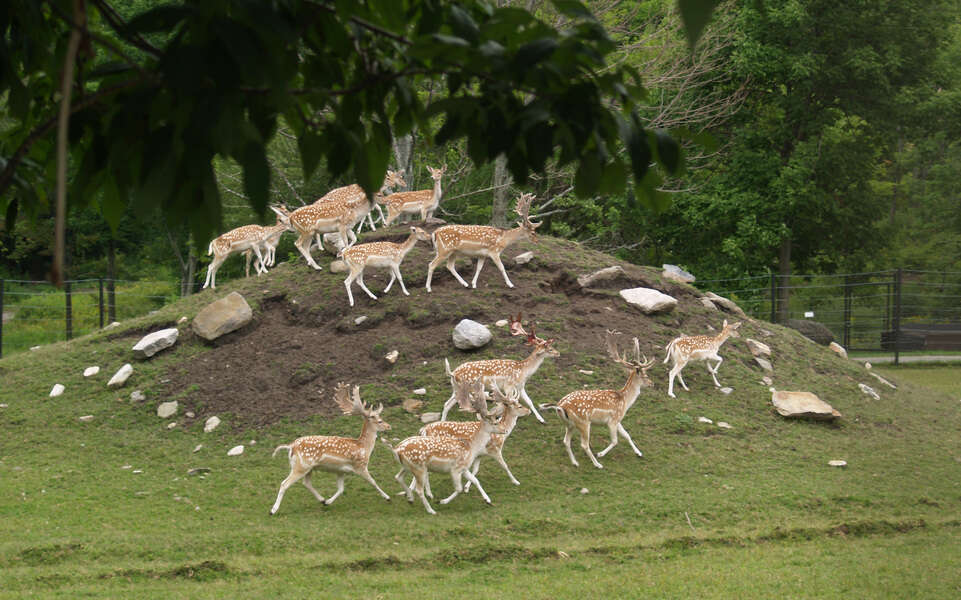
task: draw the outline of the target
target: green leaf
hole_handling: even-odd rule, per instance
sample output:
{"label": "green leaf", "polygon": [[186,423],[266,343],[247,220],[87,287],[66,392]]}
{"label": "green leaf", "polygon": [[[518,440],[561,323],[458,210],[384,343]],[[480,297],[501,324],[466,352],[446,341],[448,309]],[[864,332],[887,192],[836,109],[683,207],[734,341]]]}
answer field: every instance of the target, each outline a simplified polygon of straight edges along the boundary
{"label": "green leaf", "polygon": [[435,41],[441,44],[463,48],[469,48],[470,44],[468,41],[462,38],[446,34],[441,34],[439,33],[432,36]]}
{"label": "green leaf", "polygon": [[358,184],[371,196],[378,191],[384,179],[391,153],[391,137],[389,129],[386,124],[375,121],[371,123],[368,139],[360,148],[355,160],[355,172]]}
{"label": "green leaf", "polygon": [[657,151],[661,162],[671,175],[677,174],[680,164],[680,148],[677,142],[664,129],[657,129],[654,133],[656,140]]}
{"label": "green leaf", "polygon": [[476,41],[479,35],[479,28],[469,13],[456,4],[451,6],[449,17],[450,24],[455,34],[470,41]]}
{"label": "green leaf", "polygon": [[542,38],[525,44],[518,49],[514,59],[514,64],[522,68],[527,68],[542,61],[551,55],[559,46],[558,42],[552,38]]}
{"label": "green leaf", "polygon": [[552,0],[553,4],[560,14],[573,18],[584,18],[593,20],[594,16],[582,3],[577,0]]}
{"label": "green leaf", "polygon": [[304,181],[309,180],[318,166],[320,159],[324,152],[324,141],[322,137],[311,131],[305,131],[298,137],[297,142],[302,164]]}
{"label": "green leaf", "polygon": [[684,25],[689,44],[692,47],[696,44],[708,22],[714,9],[720,2],[720,0],[678,0],[678,5]]}
{"label": "green leaf", "polygon": [[5,215],[5,233],[10,234],[13,230],[16,223],[19,209],[19,199],[13,196],[6,208]]}
{"label": "green leaf", "polygon": [[587,197],[597,192],[600,183],[602,170],[601,164],[595,153],[587,153],[582,155],[579,167],[575,175],[574,186],[575,184],[575,194],[580,197]]}
{"label": "green leaf", "polygon": [[244,189],[253,208],[261,215],[265,213],[269,198],[270,171],[264,147],[258,143],[251,141],[246,144],[240,161],[243,171],[243,177]]}
{"label": "green leaf", "polygon": [[137,15],[130,20],[127,27],[131,32],[140,33],[169,32],[174,26],[191,14],[193,10],[181,4],[166,4],[145,11]]}
{"label": "green leaf", "polygon": [[107,177],[103,189],[103,194],[101,202],[101,213],[107,223],[115,234],[116,233],[121,219],[126,208],[126,205],[116,182],[113,178]]}
{"label": "green leaf", "polygon": [[627,173],[627,168],[622,160],[616,158],[604,165],[600,181],[598,192],[603,195],[618,195],[623,193],[626,187]]}
{"label": "green leaf", "polygon": [[649,169],[652,155],[647,139],[636,115],[632,115],[632,121],[625,124],[622,135],[626,135],[624,142],[630,156],[632,170],[635,180],[635,186],[639,182],[643,180]]}

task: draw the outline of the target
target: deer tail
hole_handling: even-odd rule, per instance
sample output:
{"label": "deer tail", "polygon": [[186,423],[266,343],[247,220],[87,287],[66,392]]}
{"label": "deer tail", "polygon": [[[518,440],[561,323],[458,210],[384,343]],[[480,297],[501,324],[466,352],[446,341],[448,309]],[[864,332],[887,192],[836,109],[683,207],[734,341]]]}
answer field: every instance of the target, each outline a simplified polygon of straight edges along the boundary
{"label": "deer tail", "polygon": [[288,451],[288,458],[290,457],[291,447],[291,445],[281,445],[276,448],[272,454],[272,458],[275,457],[278,452],[282,449],[287,449]]}
{"label": "deer tail", "polygon": [[667,353],[663,362],[665,365],[671,357],[677,339],[670,342],[665,348]]}

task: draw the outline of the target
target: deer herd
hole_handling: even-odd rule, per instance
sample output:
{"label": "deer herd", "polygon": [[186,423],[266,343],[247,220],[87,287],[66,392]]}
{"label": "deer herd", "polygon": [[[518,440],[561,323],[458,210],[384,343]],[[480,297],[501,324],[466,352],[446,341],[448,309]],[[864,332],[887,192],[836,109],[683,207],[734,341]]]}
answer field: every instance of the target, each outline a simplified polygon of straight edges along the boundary
{"label": "deer herd", "polygon": [[[233,253],[245,254],[247,275],[252,258],[258,277],[274,264],[276,247],[282,234],[290,230],[298,235],[295,246],[311,268],[322,270],[310,254],[314,243],[323,251],[323,235],[331,235],[339,245],[338,255],[348,269],[345,285],[350,306],[354,306],[352,286],[355,281],[372,300],[377,298],[363,281],[366,267],[390,269],[391,277],[384,293],[397,281],[403,293],[409,296],[399,266],[418,241],[430,242],[436,252],[427,269],[426,290],[430,293],[433,273],[442,262],[461,286],[474,288],[487,258],[497,266],[508,288],[513,288],[500,256],[513,243],[524,239],[535,241],[538,224],[529,218],[533,194],[522,194],[516,199],[517,227],[508,229],[474,225],[444,225],[431,231],[411,225],[409,237],[401,243],[383,241],[357,244],[357,235],[366,223],[375,230],[374,208],[385,226],[403,215],[419,215],[425,225],[442,200],[442,179],[447,167],[428,169],[434,182],[433,189],[388,194],[389,189],[406,186],[402,173],[387,171],[384,183],[371,200],[357,184],[334,189],[312,204],[290,211],[284,206],[271,206],[277,217],[274,226],[247,225],[227,232],[210,242],[208,253],[213,255],[204,286],[215,288],[217,268]],[[450,474],[455,491],[439,503],[446,504],[473,485],[487,504],[492,502],[477,477],[481,456],[491,456],[504,470],[513,484],[520,485],[503,458],[503,447],[520,417],[532,414],[541,424],[545,422],[525,387],[547,357],[559,357],[553,339],[540,338],[532,321],[525,330],[519,315],[510,319],[510,335],[523,337],[531,353],[523,359],[490,359],[465,362],[452,370],[445,358],[445,371],[453,389],[438,420],[393,446],[382,439],[401,469],[394,475],[408,501],[413,502],[415,492],[429,514],[436,514],[428,499],[433,499],[428,475],[430,471]],[[299,480],[321,502],[328,506],[343,493],[346,474],[353,473],[368,481],[386,501],[390,499],[367,470],[378,433],[391,429],[381,417],[383,406],[373,408],[361,400],[358,386],[339,383],[334,392],[334,401],[345,414],[363,417],[360,437],[304,436],[274,450],[287,449],[290,473],[282,482],[270,514],[276,513],[288,488]],[[608,330],[605,343],[609,359],[627,372],[627,380],[620,389],[575,390],[554,403],[539,404],[541,411],[554,411],[566,427],[563,443],[573,466],[580,466],[570,445],[574,430],[578,431],[581,448],[596,468],[603,468],[597,457],[605,457],[622,437],[639,458],[643,455],[621,422],[644,388],[653,386],[648,373],[656,361],[641,355],[639,339],[633,337],[631,356],[618,350],[618,332]],[[725,321],[717,336],[681,336],[667,344],[665,362],[674,361],[669,374],[668,395],[673,398],[675,377],[685,390],[689,390],[680,373],[690,361],[704,360],[716,386],[721,387],[716,374],[723,359],[717,353],[728,337],[737,337],[739,324]],[[311,472],[315,469],[337,473],[337,491],[326,499],[312,487]],[[607,425],[611,443],[595,456],[590,446],[591,425]],[[454,268],[457,257],[478,258],[470,285]],[[475,421],[447,421],[448,413],[454,405],[476,415]]]}

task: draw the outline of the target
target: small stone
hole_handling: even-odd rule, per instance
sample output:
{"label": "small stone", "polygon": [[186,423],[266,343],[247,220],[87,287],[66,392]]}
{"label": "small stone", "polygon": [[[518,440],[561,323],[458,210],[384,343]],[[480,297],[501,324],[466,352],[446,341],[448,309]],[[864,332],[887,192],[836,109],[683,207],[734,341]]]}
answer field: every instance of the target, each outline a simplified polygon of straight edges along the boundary
{"label": "small stone", "polygon": [[427,412],[429,413],[424,413],[420,416],[420,420],[425,424],[435,422],[440,420],[441,413],[437,412]]}
{"label": "small stone", "polygon": [[836,467],[846,467],[847,465],[846,461],[842,460],[832,460],[828,462],[829,466]]}
{"label": "small stone", "polygon": [[172,346],[177,340],[179,336],[179,330],[175,328],[168,328],[148,334],[141,339],[132,349],[135,357],[141,359],[146,359],[163,350]]}
{"label": "small stone", "polygon": [[423,401],[415,399],[407,399],[402,403],[402,407],[408,412],[413,414],[423,407],[424,403]]}
{"label": "small stone", "polygon": [[178,405],[178,401],[168,401],[160,404],[157,408],[157,416],[161,418],[167,418],[172,416],[177,413]]}
{"label": "small stone", "polygon": [[455,327],[452,332],[452,341],[456,348],[463,350],[468,350],[483,347],[491,341],[492,335],[489,329],[481,323],[467,319],[462,319]]}
{"label": "small stone", "polygon": [[864,365],[867,370],[870,370],[872,367],[871,363],[869,362],[865,362]]}
{"label": "small stone", "polygon": [[35,351],[40,349],[42,347],[39,345],[35,346],[30,347],[30,351]]}
{"label": "small stone", "polygon": [[773,367],[769,361],[759,357],[755,357],[755,362],[764,370],[769,372],[773,372]]}
{"label": "small stone", "polygon": [[176,428],[177,424],[176,422],[172,422],[167,425],[168,430],[172,430],[172,429]]}
{"label": "small stone", "polygon": [[594,371],[592,370],[588,370],[580,369],[579,372],[586,375],[590,375],[594,374]]}
{"label": "small stone", "polygon": [[192,468],[188,470],[187,475],[190,476],[194,476],[198,475],[211,473],[211,468],[200,467],[202,468]]}
{"label": "small stone", "polygon": [[229,450],[227,453],[228,456],[238,456],[244,453],[244,445],[237,445]]}
{"label": "small stone", "polygon": [[116,321],[110,323],[104,327],[104,330],[115,328],[121,325],[121,323]]}
{"label": "small stone", "polygon": [[678,266],[670,264],[663,264],[662,267],[663,268],[662,277],[674,281],[681,283],[691,283],[696,281],[696,277]]}
{"label": "small stone", "polygon": [[872,372],[871,375],[880,382],[885,385],[886,385],[892,389],[897,389],[897,386],[884,378],[877,374]]}
{"label": "small stone", "polygon": [[204,430],[205,433],[209,433],[218,427],[221,422],[218,416],[211,416],[205,421]]}
{"label": "small stone", "polygon": [[862,392],[875,400],[880,400],[880,397],[874,389],[862,383],[858,383],[859,387]]}
{"label": "small stone", "polygon": [[55,384],[49,393],[49,397],[56,397],[61,395],[65,391],[65,387],[61,384]]}
{"label": "small stone", "polygon": [[399,355],[399,351],[393,350],[384,356],[384,358],[388,363],[393,364],[398,360]]}
{"label": "small stone", "polygon": [[773,380],[768,376],[764,376],[761,380],[763,384],[769,386],[773,385]]}
{"label": "small stone", "polygon": [[720,428],[727,429],[731,429],[732,427],[731,425],[726,422],[721,421],[716,424]]}
{"label": "small stone", "polygon": [[585,495],[589,493],[588,487],[587,489],[586,487],[580,489],[580,494]]}
{"label": "small stone", "polygon": [[132,474],[142,474],[144,471],[141,469],[137,469],[132,471]]}
{"label": "small stone", "polygon": [[252,439],[249,442],[250,446],[258,444],[257,443],[256,440]]}
{"label": "small stone", "polygon": [[195,453],[199,452],[204,446],[203,444],[198,444],[193,450],[192,452]]}
{"label": "small stone", "polygon": [[187,316],[183,316],[179,318],[177,322],[178,325],[182,324],[187,323],[189,319],[188,318]]}
{"label": "small stone", "polygon": [[731,394],[733,391],[733,389],[729,387],[721,387],[719,391],[724,394],[727,395]]}
{"label": "small stone", "polygon": [[145,400],[145,394],[140,390],[136,390],[131,393],[130,398],[131,401],[135,401],[137,402]]}
{"label": "small stone", "polygon": [[613,280],[619,277],[626,277],[626,273],[621,266],[615,265],[597,271],[591,274],[580,275],[577,280],[581,288],[587,288],[595,283]]}
{"label": "small stone", "polygon": [[828,346],[829,348],[843,358],[848,358],[847,353],[844,347],[843,347],[837,343],[832,341]]}
{"label": "small stone", "polygon": [[0,409],[3,409],[8,407],[8,404],[4,403],[0,403]]}
{"label": "small stone", "polygon": [[753,339],[747,338],[745,342],[753,356],[770,356],[771,350],[769,346],[763,343]]}
{"label": "small stone", "polygon": [[359,325],[365,321],[366,321],[368,317],[365,314],[354,319],[354,321],[355,325]]}
{"label": "small stone", "polygon": [[495,322],[495,326],[500,327],[505,327],[509,324],[508,320],[504,319],[501,319]]}
{"label": "small stone", "polygon": [[531,261],[534,257],[533,252],[529,251],[521,254],[517,255],[514,259],[515,264],[520,265],[526,264]]}
{"label": "small stone", "polygon": [[699,302],[706,308],[716,311],[719,309],[717,307],[709,298],[705,297],[699,297]]}
{"label": "small stone", "polygon": [[110,388],[123,386],[132,373],[133,372],[133,368],[131,364],[127,363],[120,368],[109,381],[107,385]]}
{"label": "small stone", "polygon": [[418,388],[412,391],[412,393],[416,395],[426,395],[428,391],[424,388]]}
{"label": "small stone", "polygon": [[344,273],[350,270],[345,261],[339,259],[331,262],[329,268],[331,273]]}
{"label": "small stone", "polygon": [[196,416],[194,412],[192,411],[187,411],[185,414],[186,417],[192,419]]}
{"label": "small stone", "polygon": [[712,420],[703,416],[699,416],[698,418],[698,422],[709,424],[713,424]]}
{"label": "small stone", "polygon": [[122,469],[131,469],[132,467],[132,465],[127,464],[120,467]]}
{"label": "small stone", "polygon": [[94,419],[94,415],[86,415],[78,418],[81,422],[90,422]]}
{"label": "small stone", "polygon": [[93,366],[86,368],[83,372],[83,377],[90,377],[96,375],[100,370],[100,366]]}

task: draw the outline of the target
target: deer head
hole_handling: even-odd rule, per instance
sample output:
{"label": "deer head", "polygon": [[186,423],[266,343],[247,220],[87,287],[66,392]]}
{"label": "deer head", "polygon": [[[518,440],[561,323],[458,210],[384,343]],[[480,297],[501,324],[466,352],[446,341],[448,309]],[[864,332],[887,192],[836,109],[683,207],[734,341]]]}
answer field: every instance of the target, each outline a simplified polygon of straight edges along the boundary
{"label": "deer head", "polygon": [[410,227],[411,233],[417,241],[431,241],[431,234],[425,230],[419,227],[412,226]]}
{"label": "deer head", "polygon": [[537,242],[535,230],[543,223],[541,222],[534,223],[530,221],[529,214],[532,201],[535,197],[535,194],[525,193],[519,196],[516,201],[515,210],[520,218],[517,223],[528,235],[531,241]]}
{"label": "deer head", "polygon": [[379,193],[382,194],[386,193],[386,190],[390,188],[401,187],[405,187],[406,183],[403,177],[403,170],[396,171],[387,170],[384,182]]}
{"label": "deer head", "polygon": [[736,338],[741,337],[737,331],[741,324],[741,322],[734,323],[729,325],[726,319],[723,322],[722,333],[726,333],[730,337]]}
{"label": "deer head", "polygon": [[435,169],[429,166],[426,167],[430,174],[433,180],[436,181],[440,180],[446,172],[447,167],[445,164],[442,168]]}
{"label": "deer head", "polygon": [[372,406],[367,405],[361,400],[359,392],[359,386],[351,386],[346,383],[342,382],[337,384],[334,394],[334,398],[335,402],[344,414],[361,416],[371,423],[377,431],[383,431],[390,430],[390,425],[381,419],[381,414],[384,408],[381,403],[375,410]]}
{"label": "deer head", "polygon": [[628,360],[626,356],[626,351],[623,355],[618,352],[616,337],[621,334],[613,330],[608,330],[606,338],[607,351],[613,362],[625,368],[642,377],[647,386],[653,385],[646,372],[654,365],[655,359],[648,360],[644,355],[643,360],[639,347],[639,342],[637,337],[633,337],[634,354],[633,359]]}

